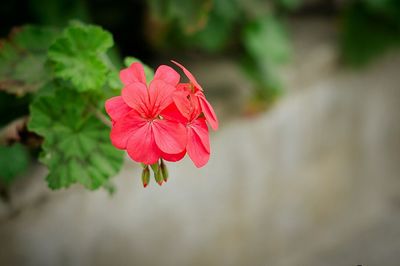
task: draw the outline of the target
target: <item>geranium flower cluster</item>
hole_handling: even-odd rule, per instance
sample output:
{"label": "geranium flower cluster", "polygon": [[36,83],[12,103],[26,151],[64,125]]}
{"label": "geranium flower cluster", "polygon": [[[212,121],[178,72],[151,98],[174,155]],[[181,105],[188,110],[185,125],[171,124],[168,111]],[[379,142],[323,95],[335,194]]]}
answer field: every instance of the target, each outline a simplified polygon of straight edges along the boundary
{"label": "geranium flower cluster", "polygon": [[121,94],[106,101],[105,108],[112,121],[112,127],[110,135],[112,144],[119,149],[126,150],[131,159],[144,165],[142,176],[144,186],[147,186],[149,179],[149,170],[148,165],[152,166],[156,180],[160,185],[167,180],[167,172],[163,160],[174,162],[181,160],[187,153],[196,167],[202,167],[208,162],[210,155],[210,147],[208,123],[214,131],[218,129],[218,120],[212,107],[205,97],[202,88],[191,73],[179,63],[171,61],[180,67],[189,81],[181,84],[179,73],[169,66],[165,65],[159,66],[155,72],[153,80],[147,85],[144,69],[141,63],[137,62],[120,72],[120,78],[124,86]]}

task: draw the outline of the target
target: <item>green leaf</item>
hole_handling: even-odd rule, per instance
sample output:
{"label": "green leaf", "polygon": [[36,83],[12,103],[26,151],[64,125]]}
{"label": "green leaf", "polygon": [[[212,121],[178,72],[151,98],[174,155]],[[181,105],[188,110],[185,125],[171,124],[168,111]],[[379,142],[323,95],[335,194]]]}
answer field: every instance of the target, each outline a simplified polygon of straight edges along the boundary
{"label": "green leaf", "polygon": [[141,63],[143,65],[146,78],[146,82],[149,83],[154,77],[154,71],[152,68],[145,64],[140,60],[134,57],[127,57],[124,59],[124,63],[126,67],[129,67],[132,63],[137,62]]}
{"label": "green leaf", "polygon": [[43,150],[40,157],[40,161],[49,167],[49,174],[47,177],[49,187],[53,189],[65,188],[75,183],[79,183],[90,189],[95,189],[108,184],[109,178],[117,174],[122,165],[123,159],[123,153],[112,146],[109,137],[109,128],[99,121],[93,113],[85,97],[72,90],[66,90],[62,88],[58,88],[54,95],[47,95],[36,99],[31,106],[31,120],[28,126],[29,129],[44,137]]}
{"label": "green leaf", "polygon": [[105,53],[113,44],[113,40],[110,33],[97,26],[96,26],[75,23],[65,29],[62,36],[50,47],[48,54],[50,60],[54,63],[55,73],[56,77],[71,81],[77,91],[100,90],[105,83],[108,69],[104,59]]}
{"label": "green leaf", "polygon": [[122,82],[120,80],[119,73],[116,71],[112,71],[110,72],[109,72],[107,80],[108,80],[108,85],[112,90],[116,90],[120,91],[123,86]]}
{"label": "green leaf", "polygon": [[4,90],[10,93],[21,95],[26,93],[35,91],[48,81],[51,77],[49,69],[46,67],[47,49],[54,41],[58,34],[57,31],[51,28],[28,25],[14,30],[9,39],[0,44],[0,89]]}
{"label": "green leaf", "polygon": [[23,173],[27,168],[29,164],[30,157],[28,152],[24,146],[18,143],[11,146],[0,146],[0,181],[5,184],[8,185],[19,175]]}

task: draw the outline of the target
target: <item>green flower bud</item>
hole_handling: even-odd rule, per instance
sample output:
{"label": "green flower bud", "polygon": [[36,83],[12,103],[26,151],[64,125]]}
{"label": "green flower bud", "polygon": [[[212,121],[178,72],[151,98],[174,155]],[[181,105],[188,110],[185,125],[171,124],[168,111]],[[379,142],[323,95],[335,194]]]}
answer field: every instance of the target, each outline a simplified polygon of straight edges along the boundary
{"label": "green flower bud", "polygon": [[167,167],[163,160],[161,159],[160,169],[161,169],[162,174],[164,182],[167,182],[169,175]]}
{"label": "green flower bud", "polygon": [[148,183],[149,185],[150,177],[150,171],[148,166],[146,166],[142,171],[142,178],[143,186],[146,187],[147,187]]}
{"label": "green flower bud", "polygon": [[151,165],[151,167],[154,173],[154,177],[157,183],[161,186],[163,182],[163,178],[161,169],[160,168],[158,161],[157,163]]}

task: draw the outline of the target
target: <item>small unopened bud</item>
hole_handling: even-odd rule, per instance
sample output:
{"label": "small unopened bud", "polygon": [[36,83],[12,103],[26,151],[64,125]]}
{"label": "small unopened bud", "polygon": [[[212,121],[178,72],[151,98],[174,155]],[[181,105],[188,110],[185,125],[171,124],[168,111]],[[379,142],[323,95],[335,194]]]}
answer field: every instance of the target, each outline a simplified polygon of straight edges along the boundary
{"label": "small unopened bud", "polygon": [[142,174],[142,182],[144,187],[147,187],[148,183],[149,185],[150,177],[150,171],[148,166],[147,166],[143,169]]}
{"label": "small unopened bud", "polygon": [[154,173],[154,177],[157,183],[161,186],[163,182],[162,172],[158,163],[158,161],[156,164],[152,164],[151,167]]}
{"label": "small unopened bud", "polygon": [[167,182],[169,175],[167,167],[163,160],[161,158],[161,162],[160,167],[164,182]]}

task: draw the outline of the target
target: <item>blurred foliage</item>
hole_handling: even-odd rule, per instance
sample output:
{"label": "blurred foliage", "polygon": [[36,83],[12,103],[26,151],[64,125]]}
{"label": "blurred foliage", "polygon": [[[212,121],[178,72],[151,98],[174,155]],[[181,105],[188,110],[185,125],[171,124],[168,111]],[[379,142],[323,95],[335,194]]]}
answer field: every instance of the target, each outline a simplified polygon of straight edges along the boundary
{"label": "blurred foliage", "polygon": [[400,24],[400,4],[398,0],[363,0],[370,12],[375,13],[381,15],[383,19],[388,19],[397,24],[397,25]]}
{"label": "blurred foliage", "polygon": [[[187,1],[170,0],[166,1],[150,0],[150,13],[153,21],[151,25],[155,29],[149,38],[158,49],[174,50],[181,49],[190,51],[197,50],[212,54],[221,53],[228,55],[233,55],[254,83],[255,94],[257,99],[268,102],[274,99],[282,93],[284,86],[279,76],[280,66],[291,60],[291,41],[285,25],[285,19],[289,14],[297,11],[307,4],[299,0],[272,0],[268,1],[254,0],[219,0]],[[400,46],[400,0],[356,0],[341,3],[337,3],[341,23],[340,40],[341,53],[345,63],[352,65],[363,65],[392,47]]]}
{"label": "blurred foliage", "polygon": [[0,184],[9,185],[16,177],[24,172],[29,167],[30,156],[26,148],[22,144],[16,143],[11,146],[0,146]]}
{"label": "blurred foliage", "polygon": [[178,40],[185,46],[199,49],[203,49],[208,52],[214,53],[219,52],[226,47],[227,44],[233,33],[234,27],[239,18],[240,14],[238,3],[236,0],[218,0],[211,3],[209,3],[209,12],[207,16],[204,16],[204,20],[197,22],[202,26],[195,31],[189,31],[184,28],[182,32],[178,31]]}
{"label": "blurred foliage", "polygon": [[366,0],[355,2],[347,7],[343,14],[342,23],[341,40],[341,49],[344,61],[349,64],[357,66],[364,65],[374,58],[385,52],[389,49],[400,45],[400,1],[394,0]]}
{"label": "blurred foliage", "polygon": [[[290,60],[291,41],[285,24],[286,18],[293,14],[301,13],[303,9],[315,4],[312,10],[318,13],[318,5],[326,7],[331,6],[333,14],[341,19],[340,36],[340,46],[344,61],[352,65],[363,65],[392,47],[399,46],[400,1],[396,0],[313,1],[291,0],[196,0],[192,1],[166,0],[132,1],[128,0],[113,1],[109,0],[94,1],[88,0],[62,0],[58,1],[44,0],[28,0],[29,15],[39,23],[57,26],[65,26],[69,20],[74,18],[85,22],[98,20],[113,27],[124,27],[114,29],[119,32],[118,39],[125,41],[119,47],[135,45],[135,49],[141,49],[141,53],[152,46],[153,52],[198,52],[212,55],[221,54],[233,57],[242,67],[254,83],[255,93],[259,98],[269,101],[282,92],[284,87],[279,76],[281,64]],[[100,60],[90,56],[86,62],[98,67],[99,71],[106,71]],[[114,65],[118,64],[119,58],[114,49],[112,53],[108,52],[108,57]],[[88,79],[79,83],[94,82],[90,77],[91,72],[81,78]],[[70,51],[71,55],[85,57],[76,52]],[[4,8],[10,8],[16,4],[7,4]],[[284,56],[286,60],[276,60],[276,58]],[[74,62],[63,62],[69,67]],[[63,75],[70,75],[64,71],[58,70]],[[16,72],[10,70],[10,73],[20,73],[25,71]],[[89,87],[97,84],[93,83]]]}
{"label": "blurred foliage", "polygon": [[28,114],[29,112],[29,106],[30,96],[28,95],[22,96],[24,97],[17,96],[0,91],[0,114],[1,112],[0,121],[0,128],[6,125],[6,124],[10,122],[14,119]]}
{"label": "blurred foliage", "polygon": [[[278,0],[274,1],[242,0],[186,1],[183,6],[181,1],[174,0],[166,1],[152,0],[150,6],[152,18],[157,22],[151,25],[156,28],[151,38],[158,48],[171,49],[179,48],[189,50],[197,49],[210,53],[226,53],[226,51],[239,51],[242,56],[236,58],[242,65],[246,73],[252,78],[257,97],[267,101],[271,100],[281,93],[283,87],[278,76],[278,69],[281,64],[289,60],[291,51],[290,42],[283,20],[279,14],[277,9],[292,10],[299,6],[301,0]],[[176,12],[179,8],[180,12]]]}
{"label": "blurred foliage", "polygon": [[277,67],[290,59],[291,52],[291,48],[289,44],[289,39],[282,23],[276,18],[272,16],[265,16],[246,25],[243,32],[244,45],[248,58],[244,60],[244,68],[246,72],[256,83],[256,91],[259,98],[272,100],[281,93],[283,87],[278,76]]}
{"label": "blurred foliage", "polygon": [[29,7],[32,12],[34,17],[39,21],[45,25],[61,26],[65,26],[69,20],[74,19],[86,22],[89,22],[90,20],[89,12],[87,6],[87,1],[75,0],[56,0],[58,1],[50,0],[29,0]]}
{"label": "blurred foliage", "polygon": [[204,25],[206,22],[212,2],[211,0],[197,0],[191,1],[169,0],[151,0],[149,1],[152,11],[157,18],[164,21],[171,21],[175,23],[188,34],[195,32],[204,27]]}
{"label": "blurred foliage", "polygon": [[14,29],[9,39],[2,42],[0,52],[0,90],[4,90],[18,95],[22,95],[28,92],[33,92],[45,84],[49,79],[49,72],[45,64],[47,53],[47,49],[54,40],[57,34],[56,30],[44,27],[24,26],[24,27]]}
{"label": "blurred foliage", "polygon": [[275,3],[280,7],[289,10],[294,10],[300,7],[302,0],[275,0]]}

